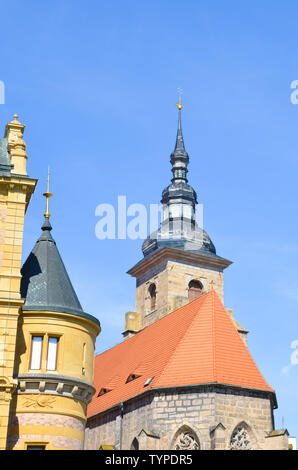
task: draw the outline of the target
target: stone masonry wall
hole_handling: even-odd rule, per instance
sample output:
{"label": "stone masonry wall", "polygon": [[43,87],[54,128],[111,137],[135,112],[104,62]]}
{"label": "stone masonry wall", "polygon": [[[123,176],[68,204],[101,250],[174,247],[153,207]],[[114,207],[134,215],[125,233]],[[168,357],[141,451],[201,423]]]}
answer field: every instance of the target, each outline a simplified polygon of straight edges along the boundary
{"label": "stone masonry wall", "polygon": [[[228,449],[230,445],[230,440],[235,427],[244,422],[249,431],[250,442],[254,449],[266,448],[266,432],[270,432],[273,428],[271,404],[270,398],[261,393],[238,390],[209,387],[199,387],[201,388],[178,389],[170,391],[156,391],[125,404],[122,425],[122,449],[129,450],[135,437],[139,442],[140,450],[149,449],[169,450],[173,448],[173,444],[180,431],[190,430],[196,434],[201,450],[209,450],[213,448]],[[102,414],[90,419],[87,424],[85,443],[85,449],[98,449],[102,444],[113,445],[119,450],[121,421],[120,410],[115,410],[109,413]],[[221,428],[220,432],[214,429],[220,424]]]}

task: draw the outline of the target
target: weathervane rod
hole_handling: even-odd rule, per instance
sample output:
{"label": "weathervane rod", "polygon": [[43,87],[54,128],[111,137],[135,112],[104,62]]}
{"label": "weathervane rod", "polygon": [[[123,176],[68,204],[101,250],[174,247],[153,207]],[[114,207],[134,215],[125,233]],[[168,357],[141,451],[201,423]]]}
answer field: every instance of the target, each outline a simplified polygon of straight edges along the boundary
{"label": "weathervane rod", "polygon": [[44,215],[45,218],[50,218],[49,207],[49,199],[52,195],[49,191],[50,172],[50,169],[48,166],[47,188],[47,191],[42,195],[46,197],[46,211]]}
{"label": "weathervane rod", "polygon": [[183,106],[182,105],[182,89],[180,88],[178,88],[179,100],[177,104],[176,104],[178,108],[179,111],[181,111]]}

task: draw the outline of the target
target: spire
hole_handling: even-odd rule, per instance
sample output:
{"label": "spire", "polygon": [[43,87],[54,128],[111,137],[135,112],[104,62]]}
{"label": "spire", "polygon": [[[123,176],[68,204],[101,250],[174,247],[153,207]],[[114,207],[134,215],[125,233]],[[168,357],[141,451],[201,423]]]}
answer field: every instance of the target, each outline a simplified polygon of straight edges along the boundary
{"label": "spire", "polygon": [[142,250],[145,257],[149,256],[155,251],[164,247],[169,247],[185,251],[198,252],[202,252],[206,253],[210,256],[216,256],[216,250],[209,236],[197,223],[196,216],[197,195],[192,186],[188,184],[187,176],[189,159],[188,153],[186,152],[183,139],[181,119],[183,107],[181,97],[181,90],[179,90],[179,100],[177,104],[178,112],[178,127],[176,141],[174,150],[171,155],[170,160],[172,168],[173,177],[170,184],[162,191],[162,197],[161,201],[163,208],[162,222],[160,228],[151,234],[144,242],[142,246]]}
{"label": "spire", "polygon": [[184,151],[185,153],[185,150],[182,132],[181,119],[181,112],[183,108],[182,104],[181,95],[182,92],[181,89],[178,89],[179,93],[179,100],[177,104],[176,105],[178,109],[178,128],[176,141],[175,150],[176,151],[179,149]]}
{"label": "spire", "polygon": [[179,100],[176,105],[178,109],[178,127],[175,147],[174,151],[171,155],[172,170],[173,176],[172,181],[173,183],[178,182],[183,182],[187,183],[186,175],[188,171],[187,166],[189,162],[189,157],[185,149],[182,131],[181,118],[181,112],[183,108],[182,104],[181,95],[181,91],[179,88]]}

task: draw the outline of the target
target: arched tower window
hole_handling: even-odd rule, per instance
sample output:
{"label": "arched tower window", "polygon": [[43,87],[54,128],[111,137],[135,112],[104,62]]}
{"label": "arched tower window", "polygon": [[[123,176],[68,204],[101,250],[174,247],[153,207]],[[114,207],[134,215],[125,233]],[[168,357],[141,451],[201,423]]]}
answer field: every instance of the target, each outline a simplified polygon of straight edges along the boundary
{"label": "arched tower window", "polygon": [[131,445],[130,450],[139,450],[139,442],[137,438],[134,438]]}
{"label": "arched tower window", "polygon": [[250,450],[251,448],[251,441],[248,427],[246,423],[242,423],[235,427],[235,428],[232,434],[230,442],[230,449],[233,450]]}
{"label": "arched tower window", "polygon": [[155,310],[156,306],[156,285],[154,283],[149,286],[150,304],[150,309],[151,311]]}
{"label": "arched tower window", "polygon": [[192,280],[189,282],[188,289],[188,297],[189,301],[192,301],[196,299],[202,295],[203,291],[203,286],[201,282],[197,280]]}
{"label": "arched tower window", "polygon": [[175,450],[200,450],[200,447],[199,440],[196,434],[192,429],[187,426],[183,426],[183,427],[179,429],[175,436],[172,448]]}

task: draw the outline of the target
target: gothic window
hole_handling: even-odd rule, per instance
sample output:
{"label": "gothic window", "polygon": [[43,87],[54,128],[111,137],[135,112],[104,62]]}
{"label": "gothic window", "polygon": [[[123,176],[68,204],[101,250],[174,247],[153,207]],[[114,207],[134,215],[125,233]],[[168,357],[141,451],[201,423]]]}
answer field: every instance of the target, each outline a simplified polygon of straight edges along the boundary
{"label": "gothic window", "polygon": [[203,291],[203,286],[201,282],[197,280],[193,280],[189,282],[188,289],[188,298],[190,302],[196,299],[202,295]]}
{"label": "gothic window", "polygon": [[130,450],[139,450],[139,443],[137,438],[134,438],[134,440],[132,442]]}
{"label": "gothic window", "polygon": [[247,427],[244,423],[239,425],[234,429],[234,430],[231,437],[230,444],[230,449],[233,450],[248,450],[251,448],[249,434]]}
{"label": "gothic window", "polygon": [[150,309],[151,311],[155,310],[156,306],[156,286],[155,284],[151,284],[149,287],[150,303]]}
{"label": "gothic window", "polygon": [[200,450],[200,446],[199,441],[195,433],[190,429],[184,429],[179,432],[179,433],[175,440],[173,448],[175,450]]}

